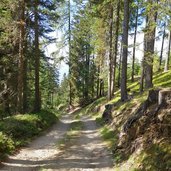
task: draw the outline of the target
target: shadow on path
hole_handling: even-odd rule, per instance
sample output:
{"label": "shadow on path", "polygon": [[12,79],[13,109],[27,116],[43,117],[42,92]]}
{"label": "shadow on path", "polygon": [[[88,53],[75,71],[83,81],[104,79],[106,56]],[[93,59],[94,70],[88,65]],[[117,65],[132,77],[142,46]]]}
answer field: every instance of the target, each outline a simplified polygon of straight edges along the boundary
{"label": "shadow on path", "polygon": [[[63,120],[59,124],[54,126],[47,134],[39,138],[30,144],[30,145],[27,149],[23,149],[19,154],[15,156],[10,158],[8,162],[4,163],[6,166],[0,170],[19,171],[27,171],[50,170],[60,170],[64,171],[67,170],[90,170],[88,169],[95,170],[112,170],[112,166],[113,164],[111,154],[109,153],[98,132],[98,129],[95,123],[95,121],[87,117],[83,117],[81,121],[82,121],[84,125],[84,129],[80,131],[79,136],[72,137],[71,142],[66,142],[64,149],[58,149],[57,146],[58,141],[62,139],[69,128],[69,126],[73,121],[71,115]],[[69,145],[66,144],[69,143]]]}

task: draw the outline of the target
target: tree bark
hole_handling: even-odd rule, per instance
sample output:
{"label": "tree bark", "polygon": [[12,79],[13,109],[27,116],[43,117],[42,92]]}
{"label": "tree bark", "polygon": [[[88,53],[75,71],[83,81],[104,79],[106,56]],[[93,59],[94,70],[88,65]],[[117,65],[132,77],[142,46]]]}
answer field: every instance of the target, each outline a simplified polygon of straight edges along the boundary
{"label": "tree bark", "polygon": [[68,29],[69,35],[68,39],[69,49],[69,108],[72,108],[72,87],[71,78],[72,80],[71,75],[71,5],[70,0],[68,0]]}
{"label": "tree bark", "polygon": [[[156,24],[157,16],[157,12],[155,12],[155,9],[151,8],[151,9],[148,13],[147,19],[146,32],[144,36],[144,71],[145,87],[146,89],[154,87],[153,86],[153,79],[152,81],[153,73],[153,62],[154,50],[155,38]],[[151,6],[153,6],[154,0],[149,0],[149,4],[150,2]],[[158,3],[158,1],[156,2],[155,0],[155,3]]]}
{"label": "tree bark", "polygon": [[112,67],[113,61],[112,52],[113,40],[112,42],[113,38],[113,7],[111,3],[110,12],[110,16],[109,20],[110,24],[109,29],[109,65],[108,80],[108,100],[111,100],[112,96],[112,78],[113,74],[112,76],[113,72]]}
{"label": "tree bark", "polygon": [[[24,78],[23,93],[23,109],[24,113],[26,113],[28,109],[28,104],[27,97],[28,99],[27,95],[28,97],[28,91],[27,93],[28,89],[27,82],[28,77],[27,74],[28,66],[28,62],[27,57],[25,57],[24,62],[24,70],[23,74]],[[27,46],[27,42],[25,42],[25,51],[26,53]]]}
{"label": "tree bark", "polygon": [[135,57],[136,43],[137,33],[138,19],[138,11],[139,9],[137,4],[136,16],[135,23],[134,41],[133,48],[132,66],[132,72],[131,77],[131,81],[134,82],[134,77],[135,71],[134,73],[135,67],[134,68],[135,64]]}
{"label": "tree bark", "polygon": [[120,47],[121,45],[120,50],[120,55],[119,60],[118,73],[119,71],[118,76],[118,89],[120,87],[121,81],[121,76],[120,78],[121,73],[121,69],[122,57],[122,48],[123,50],[122,46],[122,42],[121,44]]}
{"label": "tree bark", "polygon": [[143,92],[144,88],[144,59],[142,59],[141,68],[141,72],[140,85],[140,92]]}
{"label": "tree bark", "polygon": [[123,34],[122,41],[123,45],[122,62],[122,70],[121,87],[121,100],[123,101],[127,100],[127,63],[128,47],[128,33],[129,17],[129,0],[124,0],[124,13],[123,30]]}
{"label": "tree bark", "polygon": [[153,73],[153,60],[154,50],[153,35],[154,37],[153,33],[149,34],[150,33],[144,35],[145,38],[144,39],[145,44],[144,49],[145,53],[144,51],[144,71],[145,87],[147,89],[153,87],[152,79]]}
{"label": "tree bark", "polygon": [[118,5],[117,3],[116,17],[116,21],[115,36],[114,48],[114,52],[113,67],[113,79],[112,84],[113,82],[112,91],[112,95],[114,95],[115,88],[115,84],[116,80],[115,82],[116,74],[116,63],[118,51],[118,44],[119,30],[119,26],[120,18],[119,20],[120,12],[120,0],[117,1]]}
{"label": "tree bark", "polygon": [[92,63],[93,68],[92,66],[91,77],[91,98],[94,99],[95,95],[94,96],[95,92],[94,94],[95,90],[94,92],[95,84],[95,77],[94,73],[96,73],[96,69],[95,62],[94,63],[95,56],[93,52],[93,58],[91,59],[93,60]]}
{"label": "tree bark", "polygon": [[99,98],[99,94],[100,82],[100,66],[99,64],[97,71],[97,86],[96,97]]}
{"label": "tree bark", "polygon": [[[3,91],[2,96],[3,104],[2,102],[3,106],[3,112],[6,114],[10,114],[10,110],[9,99],[9,93],[8,84],[8,80],[6,77],[4,80],[3,87]],[[5,66],[3,69],[3,75],[6,76],[7,74]],[[3,119],[3,116],[2,117]]]}
{"label": "tree bark", "polygon": [[90,45],[86,45],[86,50],[85,48],[86,52],[85,50],[86,61],[85,62],[86,66],[84,67],[86,67],[85,78],[85,99],[88,100],[89,96],[89,82],[90,84],[89,79],[89,73],[90,61],[89,46]]}
{"label": "tree bark", "polygon": [[168,71],[169,67],[169,60],[170,56],[171,42],[171,31],[168,33],[170,34],[169,39],[168,51],[167,56],[165,61],[165,65],[164,70],[165,72]]}
{"label": "tree bark", "polygon": [[18,69],[18,88],[17,105],[17,112],[22,113],[24,113],[23,106],[23,101],[24,85],[24,73],[23,75],[24,71],[24,48],[25,32],[25,2],[26,1],[23,0],[19,1],[20,5],[20,10],[19,15],[20,19],[19,24],[19,52]]}
{"label": "tree bark", "polygon": [[158,71],[160,71],[162,62],[163,54],[164,43],[165,37],[165,23],[164,26],[164,30],[162,40],[161,53],[160,53],[159,66]]}
{"label": "tree bark", "polygon": [[99,96],[101,97],[105,94],[103,93],[104,91],[103,92],[104,87],[104,83],[103,79],[100,79],[100,89]]}
{"label": "tree bark", "polygon": [[41,103],[40,92],[39,77],[40,60],[40,56],[39,43],[39,23],[38,8],[38,4],[39,6],[38,0],[35,1],[34,15],[35,19],[34,24],[35,24],[34,28],[35,32],[35,97],[34,108],[34,112],[39,112],[41,108]]}

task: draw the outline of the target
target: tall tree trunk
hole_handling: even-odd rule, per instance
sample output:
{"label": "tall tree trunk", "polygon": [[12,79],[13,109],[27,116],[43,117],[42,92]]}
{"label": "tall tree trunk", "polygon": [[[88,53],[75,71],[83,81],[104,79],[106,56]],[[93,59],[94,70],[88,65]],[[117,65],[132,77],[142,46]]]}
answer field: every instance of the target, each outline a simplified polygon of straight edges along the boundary
{"label": "tall tree trunk", "polygon": [[141,72],[140,85],[140,92],[143,92],[144,86],[144,59],[142,59],[141,68]]}
{"label": "tall tree trunk", "polygon": [[69,35],[68,39],[69,49],[69,108],[72,108],[72,87],[71,78],[72,80],[71,75],[71,4],[70,0],[68,0],[68,31]]}
{"label": "tall tree trunk", "polygon": [[122,62],[122,69],[121,86],[121,100],[123,101],[127,100],[127,63],[128,47],[128,33],[129,17],[129,0],[124,0],[124,13],[123,30],[123,34],[122,41],[123,45]]}
{"label": "tall tree trunk", "polygon": [[144,71],[145,87],[147,89],[153,87],[152,79],[153,73],[153,62],[154,48],[153,37],[153,33],[149,34],[151,33],[148,33],[144,35],[144,43],[145,41],[144,50]]}
{"label": "tall tree trunk", "polygon": [[112,42],[113,38],[113,7],[111,3],[110,11],[110,15],[109,19],[110,23],[109,30],[109,65],[108,80],[108,100],[111,100],[112,96],[112,82],[113,80],[112,81],[113,74],[112,76],[113,72],[112,65],[113,65],[112,52],[113,40]]}
{"label": "tall tree trunk", "polygon": [[41,108],[41,103],[40,92],[39,79],[39,75],[40,61],[40,57],[39,42],[39,23],[38,8],[38,4],[39,6],[38,0],[35,1],[34,14],[35,19],[34,23],[35,21],[34,25],[35,24],[34,28],[35,32],[35,95],[34,110],[35,112],[39,112]]}
{"label": "tall tree trunk", "polygon": [[54,92],[51,92],[51,107],[53,110],[54,104]]}
{"label": "tall tree trunk", "polygon": [[132,72],[131,77],[131,81],[134,82],[134,77],[135,71],[134,73],[135,70],[135,66],[134,68],[135,64],[135,57],[136,43],[137,34],[138,20],[138,11],[139,9],[137,4],[136,16],[135,23],[134,41],[133,48],[132,66]]}
{"label": "tall tree trunk", "polygon": [[20,5],[20,10],[19,15],[20,19],[19,24],[19,52],[18,69],[18,89],[17,106],[17,111],[20,113],[24,113],[23,108],[23,101],[24,85],[24,73],[23,75],[24,71],[24,47],[25,31],[25,2],[26,1],[23,0],[19,1]]}
{"label": "tall tree trunk", "polygon": [[167,56],[165,62],[165,66],[164,70],[165,72],[168,71],[169,67],[170,51],[171,47],[171,31],[168,33],[170,34],[169,38],[169,42]]}
{"label": "tall tree trunk", "polygon": [[96,93],[97,91],[96,95],[97,99],[99,97],[99,93],[100,81],[100,65],[98,66],[97,77],[97,89]]}
{"label": "tall tree trunk", "polygon": [[[6,114],[10,114],[10,110],[9,99],[9,95],[8,82],[8,78],[6,78],[4,79],[3,88],[2,98],[3,102],[3,112]],[[3,75],[6,76],[7,74],[5,66],[3,69]]]}
{"label": "tall tree trunk", "polygon": [[118,0],[117,3],[116,17],[116,21],[115,36],[114,48],[114,52],[113,67],[113,79],[112,84],[113,82],[112,91],[112,95],[114,95],[115,87],[116,70],[116,63],[118,51],[118,42],[119,32],[119,28],[120,18],[119,20],[120,12],[120,0]]}
{"label": "tall tree trunk", "polygon": [[[148,12],[147,21],[146,30],[147,30],[144,36],[144,70],[145,88],[147,89],[153,87],[152,76],[153,78],[153,59],[154,53],[155,35],[156,28],[157,12],[156,13],[154,9],[152,9]],[[149,0],[148,2],[153,6],[154,0]],[[155,2],[156,4],[156,1]],[[157,2],[158,4],[158,1]]]}
{"label": "tall tree trunk", "polygon": [[119,64],[118,69],[118,89],[120,87],[121,81],[121,76],[120,78],[121,73],[121,69],[122,57],[122,49],[123,51],[122,42],[120,46],[120,53],[119,62],[118,66]]}
{"label": "tall tree trunk", "polygon": [[86,49],[85,53],[86,57],[86,63],[85,61],[86,65],[85,68],[86,66],[85,79],[85,99],[88,100],[89,96],[89,85],[90,87],[89,82],[90,84],[89,79],[89,74],[90,60],[89,49],[89,45],[86,45]]}
{"label": "tall tree trunk", "polygon": [[100,79],[100,92],[99,96],[101,97],[104,96],[104,80],[102,79]]}
{"label": "tall tree trunk", "polygon": [[162,43],[160,57],[159,62],[159,66],[158,70],[160,71],[162,62],[163,54],[164,43],[165,37],[165,23],[164,25],[164,30],[162,39]]}
{"label": "tall tree trunk", "polygon": [[[92,64],[93,68],[92,66],[91,77],[91,98],[94,99],[94,93],[95,81],[95,77],[94,73],[96,73],[96,67],[94,62],[95,56],[93,52],[93,57],[92,61],[93,59]],[[93,70],[93,75],[92,73]]]}
{"label": "tall tree trunk", "polygon": [[[27,96],[28,92],[27,94],[28,89],[27,84],[27,77],[28,79],[27,75],[28,65],[28,61],[26,57],[25,56],[24,63],[24,72],[23,73],[24,79],[23,94],[23,109],[24,113],[26,113],[28,108]],[[26,53],[27,46],[27,42],[25,42],[25,51]]]}

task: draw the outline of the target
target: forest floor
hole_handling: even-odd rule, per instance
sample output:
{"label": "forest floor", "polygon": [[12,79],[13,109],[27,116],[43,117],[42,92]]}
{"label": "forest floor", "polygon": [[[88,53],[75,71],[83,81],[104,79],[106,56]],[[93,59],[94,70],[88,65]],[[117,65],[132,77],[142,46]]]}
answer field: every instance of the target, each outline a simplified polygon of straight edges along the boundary
{"label": "forest floor", "polygon": [[3,163],[3,167],[0,168],[0,170],[17,171],[27,171],[56,170],[65,171],[69,170],[78,171],[85,171],[98,170],[108,171],[113,170],[112,167],[113,163],[112,159],[112,155],[107,149],[106,145],[100,137],[99,130],[96,124],[96,121],[87,116],[80,117],[78,122],[73,112],[62,117],[59,122],[54,125],[50,130],[39,137],[35,139],[26,147],[22,149],[16,154],[12,156],[9,156],[9,159]]}

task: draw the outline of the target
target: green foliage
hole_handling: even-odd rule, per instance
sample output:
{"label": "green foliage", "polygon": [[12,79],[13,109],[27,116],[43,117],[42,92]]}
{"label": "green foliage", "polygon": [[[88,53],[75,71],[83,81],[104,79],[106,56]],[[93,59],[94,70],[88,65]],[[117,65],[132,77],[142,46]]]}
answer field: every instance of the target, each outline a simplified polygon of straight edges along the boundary
{"label": "green foliage", "polygon": [[21,138],[26,139],[24,138],[29,138],[33,136],[38,134],[38,131],[36,125],[37,124],[40,122],[39,118],[36,116],[32,116],[27,114],[25,115],[18,115],[14,117],[10,117],[4,120],[2,124],[0,125],[1,129],[4,132],[8,135],[11,135],[13,139],[14,138],[19,140]]}
{"label": "green foliage", "polygon": [[145,170],[149,171],[164,170],[169,170],[171,166],[171,148],[169,143],[165,144],[153,144],[142,152],[140,155],[141,156],[139,160],[140,160],[141,164],[140,169],[136,169],[140,171],[145,169]]}
{"label": "green foliage", "polygon": [[42,96],[42,108],[45,109],[49,109],[57,107],[59,104],[55,101],[57,101],[57,97],[59,84],[59,74],[58,67],[54,64],[50,64],[46,61],[46,57],[45,59],[41,60],[41,64],[40,81],[40,85]]}
{"label": "green foliage", "polygon": [[57,96],[56,103],[58,107],[62,109],[63,108],[68,105],[69,101],[68,96],[69,98],[69,85],[68,76],[65,75],[67,74],[64,74],[63,79],[62,78],[61,83],[57,89]]}
{"label": "green foliage", "polygon": [[1,158],[6,154],[10,154],[15,149],[13,140],[8,136],[6,135],[2,132],[0,132],[0,158]]}
{"label": "green foliage", "polygon": [[171,73],[171,70],[167,71],[169,72],[157,73],[156,76],[155,74],[153,79],[154,83],[154,87],[158,88],[159,87],[170,87],[171,85],[171,81],[170,77]]}
{"label": "green foliage", "polygon": [[[171,153],[171,147],[169,143],[163,139],[161,143],[151,144],[146,144],[145,148],[140,150],[140,152],[133,153],[129,153],[129,151],[124,152],[121,150],[117,149],[119,140],[119,135],[122,126],[125,121],[133,114],[132,112],[141,104],[146,100],[148,94],[148,90],[140,94],[139,91],[139,78],[136,78],[136,82],[132,83],[131,81],[128,82],[128,86],[130,89],[130,94],[134,93],[133,94],[134,98],[126,102],[120,102],[120,95],[119,91],[115,93],[115,97],[111,101],[107,102],[105,98],[101,98],[95,101],[79,111],[76,115],[77,117],[81,115],[89,115],[95,117],[96,121],[100,128],[101,135],[107,143],[110,150],[113,151],[113,157],[115,164],[114,170],[119,170],[128,171],[126,170],[135,171],[142,171],[147,170],[151,171],[161,170],[165,170],[171,167],[170,159]],[[96,107],[103,106],[109,103],[115,104],[112,115],[113,116],[113,120],[111,125],[106,125],[102,118],[102,111],[96,113]],[[156,73],[153,78],[154,82],[154,88],[163,87],[170,87],[171,85],[170,79],[171,71],[161,73]]]}
{"label": "green foliage", "polygon": [[[4,118],[11,114],[15,113],[17,111],[23,113],[33,111],[34,104],[38,101],[35,100],[35,69],[37,68],[39,71],[39,67],[35,68],[35,50],[39,50],[40,64],[40,74],[39,78],[40,86],[42,107],[45,108],[46,107],[51,108],[55,107],[56,89],[59,83],[59,76],[56,63],[54,61],[54,56],[51,58],[47,57],[43,48],[50,43],[54,42],[54,38],[53,38],[48,34],[55,30],[56,23],[59,18],[58,12],[56,10],[58,6],[63,0],[47,1],[42,0],[38,1],[37,7],[35,7],[36,3],[32,3],[31,1],[20,1],[4,0],[0,2],[0,57],[1,55],[0,64],[0,92],[1,96],[0,103],[0,110],[4,114]],[[40,49],[35,49],[35,9],[38,8],[38,36],[40,41],[38,44],[37,48],[40,47]],[[18,110],[20,103],[15,99],[20,99],[23,98],[22,106],[23,110]],[[25,26],[22,31],[23,35],[20,34],[21,29],[20,25]],[[19,94],[24,97],[18,98]],[[19,44],[23,41],[23,45]],[[20,59],[20,55],[22,57],[21,62]],[[23,17],[21,14],[23,10]],[[21,76],[21,80],[16,78],[20,78]],[[16,80],[19,80],[18,84]],[[20,85],[23,88],[19,88]],[[22,71],[21,73],[20,68]],[[21,90],[22,92],[18,91]]]}
{"label": "green foliage", "polygon": [[[139,76],[141,72],[141,68],[140,64],[136,59],[134,66],[134,74],[135,76]],[[132,66],[130,65],[128,65],[127,72],[127,76],[130,80],[132,71]]]}
{"label": "green foliage", "polygon": [[57,121],[57,119],[56,115],[50,112],[46,111],[41,111],[41,112],[34,114],[29,114],[12,116],[7,118],[0,122],[0,130],[2,131],[0,134],[0,153],[3,154],[8,153],[8,154],[12,152],[16,147],[21,146],[27,144],[30,139],[37,135],[42,131],[46,129],[50,126]]}
{"label": "green foliage", "polygon": [[112,130],[110,127],[106,126],[104,126],[101,130],[101,134],[105,141],[107,141],[111,151],[114,147],[116,147],[118,138],[117,135],[118,135],[116,131]]}

